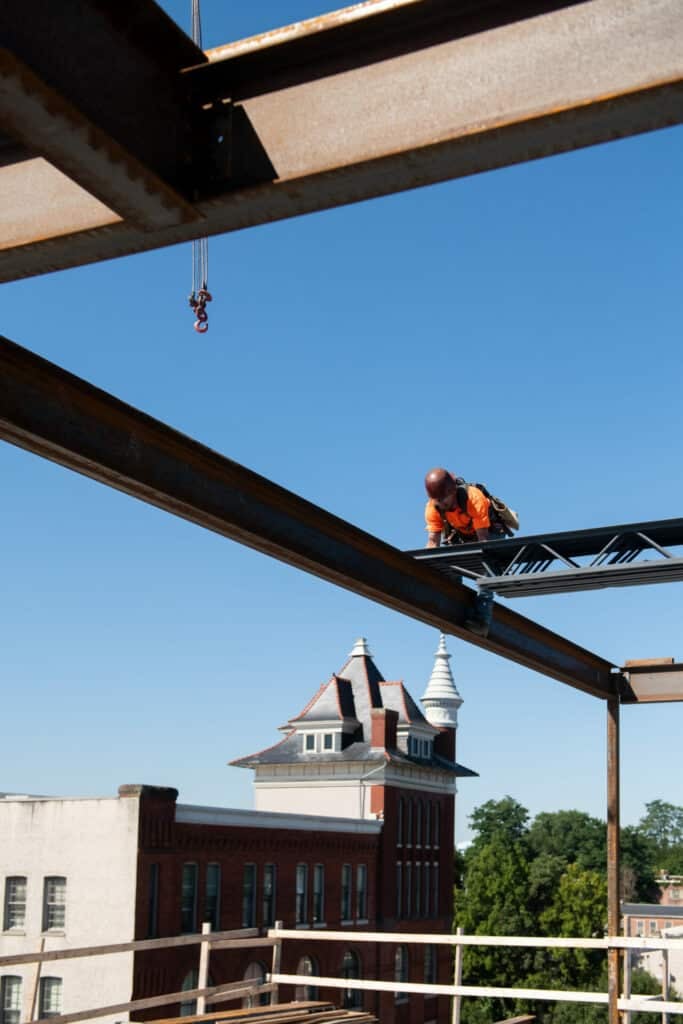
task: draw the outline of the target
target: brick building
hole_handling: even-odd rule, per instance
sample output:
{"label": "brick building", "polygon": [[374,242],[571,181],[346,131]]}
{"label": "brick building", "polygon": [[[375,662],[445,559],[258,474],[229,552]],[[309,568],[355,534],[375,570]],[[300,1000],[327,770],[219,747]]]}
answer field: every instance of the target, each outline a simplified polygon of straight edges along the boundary
{"label": "brick building", "polygon": [[[310,985],[295,992],[283,986],[281,999],[316,996],[373,1010],[384,1023],[415,1024],[448,1020],[448,999],[353,991],[353,977],[422,982],[450,980],[449,948],[353,942],[359,930],[444,933],[451,928],[455,778],[475,774],[455,762],[455,740],[459,699],[442,636],[424,699],[424,716],[402,683],[383,680],[363,639],[357,642],[342,669],[321,686],[302,712],[286,724],[281,742],[232,763],[253,770],[256,811],[245,811],[178,804],[175,788],[121,786],[117,798],[106,800],[63,800],[5,795],[0,801],[0,831],[11,839],[0,851],[0,871],[5,889],[0,955],[33,950],[41,937],[48,949],[193,933],[209,920],[214,930],[271,926],[276,920],[302,931],[302,940],[284,942],[282,973],[310,975]],[[97,962],[58,961],[39,982],[37,1015],[68,1012],[196,987],[198,946],[111,956]],[[0,1024],[29,1020],[35,968],[1,970]],[[225,950],[211,954],[211,981],[216,984],[266,974],[270,965],[253,950]],[[346,941],[315,942],[304,937],[305,931],[326,928],[347,932]],[[315,975],[349,978],[347,990],[317,990]],[[167,1016],[173,1007],[134,1013],[137,1019]],[[177,1012],[192,1012],[194,1005],[186,1002]]]}

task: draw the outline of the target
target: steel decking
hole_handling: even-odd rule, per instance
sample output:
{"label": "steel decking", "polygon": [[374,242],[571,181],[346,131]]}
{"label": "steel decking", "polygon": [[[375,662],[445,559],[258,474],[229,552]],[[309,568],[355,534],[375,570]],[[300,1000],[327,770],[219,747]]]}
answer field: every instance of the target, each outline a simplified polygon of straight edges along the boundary
{"label": "steel decking", "polygon": [[463,577],[475,580],[480,590],[489,590],[506,597],[516,597],[668,582],[683,580],[683,554],[672,554],[670,548],[683,547],[683,518],[674,519],[481,542],[406,552],[416,559],[432,566],[450,578]]}

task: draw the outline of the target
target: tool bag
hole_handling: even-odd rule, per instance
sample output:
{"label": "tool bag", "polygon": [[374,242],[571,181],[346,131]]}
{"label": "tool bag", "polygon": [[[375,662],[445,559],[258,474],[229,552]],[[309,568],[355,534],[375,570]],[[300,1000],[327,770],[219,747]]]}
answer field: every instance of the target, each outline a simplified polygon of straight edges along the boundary
{"label": "tool bag", "polygon": [[[518,514],[513,510],[500,498],[494,495],[482,483],[478,482],[472,485],[476,487],[490,500],[489,518],[493,527],[498,529],[507,536],[511,537],[515,531],[520,527]],[[463,513],[467,515],[467,504],[468,498],[467,489],[469,485],[463,479],[458,477],[456,481],[457,488],[456,495],[458,506]]]}

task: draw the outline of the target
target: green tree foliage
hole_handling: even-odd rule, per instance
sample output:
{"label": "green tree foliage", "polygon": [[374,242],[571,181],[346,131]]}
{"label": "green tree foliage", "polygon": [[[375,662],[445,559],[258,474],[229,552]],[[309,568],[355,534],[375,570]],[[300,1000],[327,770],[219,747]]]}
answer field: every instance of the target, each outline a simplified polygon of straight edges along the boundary
{"label": "green tree foliage", "polygon": [[534,820],[529,831],[529,842],[533,853],[537,856],[544,853],[563,858],[566,864],[577,863],[584,869],[600,871],[604,869],[606,850],[605,823],[578,810],[562,810],[555,812],[538,814]]}
{"label": "green tree foliage", "polygon": [[527,836],[529,811],[508,795],[499,801],[490,800],[474,810],[470,818],[475,837],[473,845],[478,846],[486,844],[497,838],[509,843],[521,840]]}
{"label": "green tree foliage", "polygon": [[[607,916],[606,869],[606,823],[576,810],[541,813],[530,823],[528,810],[510,796],[498,801],[489,801],[475,810],[470,819],[476,836],[464,857],[457,853],[454,922],[470,934],[588,937],[603,935]],[[569,989],[606,992],[606,959],[603,951],[506,949],[494,947],[466,947],[463,959],[464,983],[513,988]],[[621,831],[622,892],[625,899],[648,902],[658,899],[653,870],[663,852],[683,854],[683,809],[653,800],[641,824]],[[535,1012],[541,1024],[608,1024],[605,1005],[561,1003],[535,1004],[496,999],[464,999],[463,1024],[483,1024],[522,1012]],[[656,991],[658,983],[644,972],[634,973],[634,991]],[[651,1024],[644,1015],[634,1015],[632,1024]]]}
{"label": "green tree foliage", "polygon": [[676,874],[683,874],[683,808],[658,799],[645,804],[646,812],[636,829],[650,841],[656,870]]}
{"label": "green tree foliage", "polygon": [[[569,865],[561,878],[552,901],[539,915],[539,923],[544,935],[562,937],[602,937],[605,931],[607,912],[607,890],[605,877],[596,871],[582,869],[577,862]],[[605,961],[604,953],[597,951],[579,949],[575,950],[555,950],[550,953],[553,977],[559,988],[593,990],[598,988]]]}

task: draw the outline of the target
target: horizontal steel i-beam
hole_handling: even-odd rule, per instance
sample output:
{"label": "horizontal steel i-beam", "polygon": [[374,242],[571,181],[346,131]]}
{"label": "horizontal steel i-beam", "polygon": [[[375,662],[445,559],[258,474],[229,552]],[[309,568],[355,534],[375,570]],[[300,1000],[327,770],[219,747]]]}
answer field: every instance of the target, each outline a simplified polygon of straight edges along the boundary
{"label": "horizontal steel i-beam", "polygon": [[239,542],[595,696],[607,698],[615,691],[614,666],[604,659],[500,605],[495,605],[492,627],[486,639],[469,632],[463,624],[473,611],[474,591],[447,580],[400,551],[11,342],[0,337],[0,438]]}
{"label": "horizontal steel i-beam", "polygon": [[172,244],[201,235],[222,233],[481,172],[683,122],[683,25],[679,0],[588,0],[569,4],[558,0],[525,0],[523,4],[441,0],[376,0],[209,52],[210,64],[187,68],[182,76],[193,101],[191,110],[229,100],[234,104],[234,130],[231,138],[230,177],[222,183],[211,180],[211,195],[200,193],[194,208],[206,220],[145,231],[131,223],[107,224],[60,238],[38,239],[0,254],[0,282]]}

